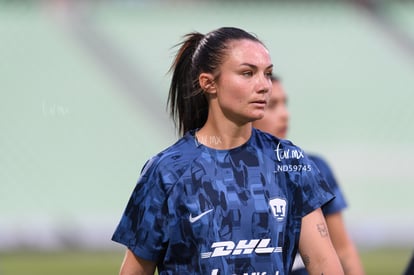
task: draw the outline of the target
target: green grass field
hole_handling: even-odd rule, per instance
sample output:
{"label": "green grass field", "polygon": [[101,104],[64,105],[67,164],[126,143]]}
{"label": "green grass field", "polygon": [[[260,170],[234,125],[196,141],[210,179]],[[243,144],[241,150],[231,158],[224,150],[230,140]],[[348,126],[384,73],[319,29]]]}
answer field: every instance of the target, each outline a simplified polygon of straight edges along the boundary
{"label": "green grass field", "polygon": [[[47,275],[51,274],[68,275],[102,275],[117,274],[123,257],[123,252],[97,252],[75,251],[65,251],[63,252],[9,252],[0,254],[0,275]],[[367,275],[395,275],[402,274],[408,262],[412,252],[412,248],[383,248],[372,250],[365,250],[361,251],[361,256]]]}

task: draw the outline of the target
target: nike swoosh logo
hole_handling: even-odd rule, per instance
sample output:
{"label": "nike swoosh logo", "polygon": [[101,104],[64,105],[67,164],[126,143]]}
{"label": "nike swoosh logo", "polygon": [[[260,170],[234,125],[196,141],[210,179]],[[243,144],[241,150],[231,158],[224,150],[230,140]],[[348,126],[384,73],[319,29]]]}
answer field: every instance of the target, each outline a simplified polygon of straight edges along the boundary
{"label": "nike swoosh logo", "polygon": [[213,209],[209,209],[211,210],[208,210],[194,217],[193,217],[191,213],[190,214],[189,219],[190,223],[193,223],[199,220],[200,219],[205,215],[211,212],[212,210],[213,212]]}

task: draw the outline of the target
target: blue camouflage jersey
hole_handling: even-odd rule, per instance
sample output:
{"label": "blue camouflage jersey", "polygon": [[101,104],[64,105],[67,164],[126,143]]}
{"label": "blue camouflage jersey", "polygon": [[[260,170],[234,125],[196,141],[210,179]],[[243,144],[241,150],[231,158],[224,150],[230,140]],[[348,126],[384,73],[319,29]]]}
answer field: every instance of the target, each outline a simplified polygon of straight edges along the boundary
{"label": "blue camouflage jersey", "polygon": [[242,146],[228,150],[217,150],[204,146],[196,140],[194,131],[190,131],[173,145],[151,159],[145,164],[140,177],[112,239],[126,246],[138,257],[156,262],[159,274],[275,274],[279,275],[288,274],[297,250],[302,217],[323,205],[334,197],[326,183],[322,179],[317,168],[304,154],[302,150],[288,141],[279,139],[253,128],[251,138]]}
{"label": "blue camouflage jersey", "polygon": [[[335,198],[324,205],[321,208],[325,216],[339,212],[345,209],[347,205],[345,198],[341,190],[331,169],[324,159],[318,156],[309,153],[308,157],[313,161],[320,171],[322,176],[323,176],[335,196]],[[291,275],[307,275],[308,273],[299,254],[295,258],[294,264]]]}

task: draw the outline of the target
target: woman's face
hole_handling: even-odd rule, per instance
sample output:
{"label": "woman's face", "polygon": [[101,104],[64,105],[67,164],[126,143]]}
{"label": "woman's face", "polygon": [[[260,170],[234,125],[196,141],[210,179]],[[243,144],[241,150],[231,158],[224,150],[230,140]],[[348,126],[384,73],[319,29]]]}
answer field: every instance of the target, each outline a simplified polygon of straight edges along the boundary
{"label": "woman's face", "polygon": [[272,82],[271,83],[272,67],[271,59],[267,50],[261,43],[249,40],[238,40],[230,42],[227,52],[227,56],[219,68],[219,76],[216,80],[214,94],[210,103],[216,104],[226,118],[240,125],[262,118],[264,116],[265,108],[269,100]]}
{"label": "woman's face", "polygon": [[288,129],[289,117],[289,113],[287,109],[287,97],[280,82],[274,81],[272,87],[272,93],[265,111],[265,114],[263,118],[254,122],[253,126],[261,130],[269,133],[280,138],[286,138],[287,133]]}

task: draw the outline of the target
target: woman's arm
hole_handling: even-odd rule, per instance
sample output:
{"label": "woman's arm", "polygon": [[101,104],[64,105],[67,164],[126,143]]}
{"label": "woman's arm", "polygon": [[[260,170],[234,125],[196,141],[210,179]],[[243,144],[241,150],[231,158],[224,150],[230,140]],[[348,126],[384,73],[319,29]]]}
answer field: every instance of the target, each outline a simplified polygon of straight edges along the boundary
{"label": "woman's arm", "polygon": [[364,275],[364,270],[357,250],[353,242],[347,232],[343,218],[341,212],[336,213],[327,215],[325,218],[329,231],[332,243],[336,251],[342,265],[345,274],[360,275]]}
{"label": "woman's arm", "polygon": [[120,275],[153,275],[155,271],[156,265],[155,263],[151,261],[145,260],[136,256],[135,255],[131,250],[127,249],[124,259],[121,266]]}
{"label": "woman's arm", "polygon": [[331,241],[325,219],[320,208],[319,208],[302,218],[302,222],[299,245],[299,251],[307,270],[310,275],[343,275],[344,273],[340,262]]}

